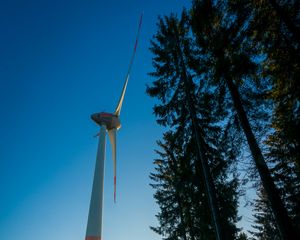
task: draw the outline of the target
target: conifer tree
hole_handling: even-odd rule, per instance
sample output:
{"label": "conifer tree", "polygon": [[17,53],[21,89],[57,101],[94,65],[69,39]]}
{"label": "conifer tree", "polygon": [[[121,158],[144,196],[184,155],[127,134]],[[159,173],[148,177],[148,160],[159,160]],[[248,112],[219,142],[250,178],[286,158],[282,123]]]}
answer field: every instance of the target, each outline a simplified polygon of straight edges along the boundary
{"label": "conifer tree", "polygon": [[[211,203],[208,199],[207,182],[209,177],[215,190],[215,201],[214,205],[217,211],[221,213],[222,218],[219,218],[219,224],[225,229],[222,235],[216,236],[217,239],[235,239],[238,231],[235,225],[237,219],[237,178],[232,167],[233,160],[236,156],[236,147],[227,148],[232,142],[228,143],[228,136],[223,132],[218,124],[226,112],[213,109],[216,99],[214,99],[215,91],[211,91],[201,79],[193,79],[194,74],[190,67],[196,54],[193,48],[189,26],[188,16],[184,10],[180,20],[174,15],[159,20],[158,31],[154,38],[151,49],[154,54],[153,63],[155,70],[151,75],[157,79],[147,89],[148,94],[159,99],[161,104],[154,106],[154,112],[158,118],[158,123],[178,131],[182,131],[182,137],[180,143],[183,147],[182,151],[186,154],[185,161],[189,162],[193,173],[192,183],[196,191],[191,191],[191,205],[193,210],[189,219],[194,219],[192,226],[194,230],[188,233],[196,239],[212,239],[214,234],[211,214]],[[203,168],[201,157],[205,160],[206,167],[211,177],[207,176]],[[167,220],[161,215],[157,217],[163,221],[159,226],[165,226]],[[152,229],[163,235],[165,232],[160,227]],[[160,206],[163,198],[157,201]],[[202,152],[199,156],[199,144]],[[176,151],[173,149],[170,153]]]}
{"label": "conifer tree", "polygon": [[[180,20],[174,15],[159,20],[158,31],[152,42],[153,64],[156,71],[151,75],[156,78],[152,85],[147,87],[147,93],[161,102],[154,107],[158,123],[173,130],[165,134],[164,142],[158,143],[163,150],[158,152],[161,158],[156,164],[161,164],[151,177],[154,182],[160,181],[159,185],[153,185],[157,192],[155,196],[162,211],[158,215],[160,226],[152,229],[168,239],[213,239],[212,225],[219,240],[224,235],[226,239],[246,239],[245,235],[237,235],[236,223],[237,187],[236,176],[230,171],[238,155],[243,131],[264,189],[259,189],[259,196],[255,206],[256,230],[252,236],[262,239],[267,239],[268,234],[282,239],[297,239],[295,229],[300,227],[300,85],[298,81],[300,74],[300,61],[299,22],[300,4],[296,1],[287,2],[246,0],[228,1],[193,0],[190,18],[184,10]],[[232,206],[225,210],[224,205]],[[171,231],[172,223],[176,230]],[[191,208],[187,209],[185,204],[189,204]],[[227,230],[221,231],[221,226]]]}
{"label": "conifer tree", "polygon": [[273,215],[269,202],[264,191],[262,187],[260,187],[258,191],[258,197],[254,202],[254,208],[255,214],[253,214],[254,220],[255,225],[251,226],[255,229],[252,231],[250,231],[255,240],[280,240],[281,238],[279,233],[277,229],[276,222]]}
{"label": "conifer tree", "polygon": [[[255,55],[251,55],[251,48],[248,47],[252,42],[243,36],[248,27],[251,20],[251,15],[245,11],[229,12],[227,2],[197,1],[193,1],[192,22],[193,30],[197,38],[197,42],[202,52],[203,58],[199,64],[206,64],[209,72],[212,72],[210,80],[211,84],[216,86],[225,85],[230,93],[233,105],[246,138],[254,161],[272,208],[282,239],[296,239],[296,233],[293,229],[291,222],[281,198],[272,178],[270,171],[255,136],[245,109],[245,108],[238,86],[254,78],[250,77],[257,73],[255,61],[252,60]],[[205,21],[202,15],[205,11]]]}
{"label": "conifer tree", "polygon": [[[299,194],[300,178],[300,105],[300,87],[299,83],[300,69],[300,46],[284,22],[282,17],[275,8],[270,5],[267,0],[258,4],[252,0],[250,5],[253,15],[252,21],[249,27],[248,35],[257,46],[264,58],[261,64],[263,66],[261,75],[269,79],[270,85],[269,89],[265,94],[267,99],[272,102],[273,109],[271,108],[272,115],[269,134],[265,143],[267,147],[266,158],[269,164],[273,178],[290,216],[299,235],[300,217],[300,198]],[[297,24],[297,16],[299,16],[300,10],[299,2],[295,1],[286,1],[288,2],[276,3],[282,12],[283,11],[287,18],[292,19],[295,27],[299,26],[299,18]]]}

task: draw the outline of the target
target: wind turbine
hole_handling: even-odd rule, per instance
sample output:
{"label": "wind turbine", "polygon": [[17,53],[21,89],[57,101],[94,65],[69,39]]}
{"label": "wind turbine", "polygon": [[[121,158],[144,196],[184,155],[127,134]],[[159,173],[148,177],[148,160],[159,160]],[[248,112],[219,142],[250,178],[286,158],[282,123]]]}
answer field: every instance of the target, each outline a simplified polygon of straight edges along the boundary
{"label": "wind turbine", "polygon": [[99,141],[95,167],[93,184],[88,219],[86,234],[85,240],[101,240],[102,232],[102,216],[103,200],[104,178],[105,147],[106,143],[106,132],[108,134],[112,148],[112,154],[114,174],[114,202],[116,202],[116,134],[117,130],[121,128],[120,118],[120,114],[129,78],[130,73],[135,55],[141,28],[142,22],[143,12],[140,18],[138,30],[134,48],[125,80],[120,98],[114,113],[109,113],[105,112],[95,113],[91,115],[92,120],[96,122],[100,127],[100,132],[95,136],[99,136]]}

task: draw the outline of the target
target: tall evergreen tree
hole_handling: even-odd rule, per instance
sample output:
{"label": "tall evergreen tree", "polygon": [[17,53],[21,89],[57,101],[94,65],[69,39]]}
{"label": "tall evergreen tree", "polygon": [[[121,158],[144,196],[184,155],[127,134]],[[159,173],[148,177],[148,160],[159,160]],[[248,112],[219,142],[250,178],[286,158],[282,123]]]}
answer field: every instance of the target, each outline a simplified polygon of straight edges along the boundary
{"label": "tall evergreen tree", "polygon": [[260,187],[258,191],[258,197],[254,202],[254,208],[255,214],[253,215],[254,217],[254,223],[256,224],[251,226],[255,229],[254,230],[249,232],[254,236],[253,240],[280,240],[281,238],[276,226],[276,222],[273,215],[269,202],[264,191],[262,187]]}
{"label": "tall evergreen tree", "polygon": [[[162,150],[157,152],[161,159],[155,159],[154,163],[156,167],[155,172],[150,175],[150,178],[154,181],[151,185],[156,191],[154,196],[160,207],[161,211],[157,216],[160,223],[160,227],[151,227],[152,230],[163,236],[168,236],[164,239],[195,239],[193,233],[194,231],[192,221],[192,208],[190,208],[191,196],[193,196],[190,177],[191,175],[191,168],[187,167],[189,158],[185,158],[183,149],[181,145],[174,146],[175,144],[173,140],[174,136],[171,132],[165,134],[165,143],[159,142],[158,143]],[[172,140],[172,146],[168,143]]]}
{"label": "tall evergreen tree", "polygon": [[[193,30],[196,36],[199,47],[202,51],[204,56],[201,60],[200,64],[206,63],[207,67],[212,74],[211,81],[212,85],[225,85],[230,93],[233,104],[240,123],[247,140],[252,156],[269,200],[282,238],[285,239],[296,239],[296,234],[293,228],[289,217],[272,178],[266,162],[255,136],[248,117],[246,113],[242,98],[239,91],[239,86],[248,81],[253,79],[250,77],[257,73],[256,65],[249,47],[250,41],[243,36],[248,27],[251,16],[245,11],[229,12],[227,2],[218,2],[193,0],[192,22]],[[205,20],[202,14],[205,12]]]}
{"label": "tall evergreen tree", "polygon": [[[153,60],[155,71],[152,75],[157,79],[147,90],[150,95],[159,99],[161,103],[154,108],[159,123],[172,129],[172,133],[160,144],[164,153],[160,152],[161,157],[166,159],[169,167],[164,169],[173,173],[173,178],[165,185],[160,185],[156,190],[174,189],[173,199],[167,203],[164,197],[157,198],[159,204],[173,204],[173,212],[167,207],[162,209],[159,219],[162,226],[153,229],[169,239],[210,239],[213,235],[212,226],[214,226],[218,240],[221,234],[221,225],[227,230],[236,222],[236,177],[232,175],[232,186],[228,180],[228,172],[237,155],[241,135],[237,134],[241,128],[245,136],[257,170],[261,178],[263,188],[256,203],[256,237],[267,239],[264,234],[268,232],[283,239],[297,239],[295,229],[300,226],[300,100],[300,85],[298,81],[300,74],[300,62],[299,21],[300,5],[298,1],[287,2],[246,0],[228,1],[194,0],[191,12],[191,20],[185,12],[179,21],[174,15],[160,20],[158,26],[159,30],[154,39],[151,50],[155,56]],[[188,180],[181,175],[182,159],[189,164],[192,178]],[[231,213],[223,213],[225,192],[232,197],[227,198],[232,207]],[[177,224],[173,236],[167,221],[171,216]],[[238,229],[231,227],[232,231],[224,238],[233,239]],[[184,206],[184,195],[193,210],[188,212]],[[265,118],[272,113],[272,125],[266,125]],[[263,125],[265,129],[264,134],[256,132],[258,125]],[[278,229],[269,223],[270,216],[274,217]],[[180,144],[174,145],[175,135],[181,139]],[[180,181],[188,183],[182,188],[177,188]],[[207,206],[211,206],[212,219],[210,217]],[[260,146],[265,146],[264,156]],[[199,200],[201,204],[196,204],[195,198]],[[172,176],[168,173],[159,176]],[[225,185],[226,191],[221,191]],[[235,217],[230,220],[230,214]],[[246,237],[240,234],[241,239]],[[162,177],[161,181],[167,180]],[[174,154],[175,149],[179,150]]]}
{"label": "tall evergreen tree", "polygon": [[[266,157],[271,167],[272,174],[281,196],[292,220],[299,233],[300,219],[300,198],[299,194],[300,180],[300,107],[300,86],[299,82],[300,70],[300,46],[285,23],[283,18],[276,7],[272,7],[268,1],[263,1],[259,3],[251,1],[247,8],[251,7],[253,16],[248,33],[252,40],[257,46],[264,58],[262,62],[263,69],[261,75],[270,80],[270,87],[265,96],[272,102],[272,122],[270,126],[270,133],[265,143],[267,147],[267,153]],[[277,3],[277,8],[285,14],[285,18],[291,19],[295,27],[299,26],[299,22],[300,6],[299,1],[287,1],[285,2]],[[247,4],[242,5],[247,7]]]}
{"label": "tall evergreen tree", "polygon": [[[228,140],[227,135],[223,132],[218,124],[224,116],[224,111],[217,111],[212,107],[215,103],[214,92],[210,89],[199,79],[193,79],[194,74],[189,66],[196,54],[193,49],[192,40],[190,34],[188,16],[184,10],[180,21],[173,15],[159,20],[158,31],[154,38],[151,49],[154,55],[153,64],[155,68],[155,72],[151,74],[157,79],[152,85],[147,88],[148,95],[159,98],[161,104],[154,107],[154,111],[158,118],[158,122],[173,129],[182,129],[183,138],[180,144],[185,147],[181,150],[186,154],[186,161],[191,162],[190,166],[192,167],[194,176],[193,181],[196,191],[196,195],[191,194],[192,199],[191,204],[196,214],[193,219],[194,230],[192,235],[197,239],[213,239],[212,222],[216,222],[214,214],[210,217],[211,210],[207,206],[214,205],[215,211],[220,212],[222,217],[217,222],[220,225],[224,228],[223,234],[215,238],[220,239],[236,239],[237,229],[234,223],[238,220],[237,215],[237,180],[235,175],[230,173],[233,160],[236,155],[236,148],[227,149]],[[162,226],[168,221],[159,214],[159,219],[163,221]],[[163,235],[161,228],[153,228],[159,233]],[[209,194],[215,194],[214,204],[210,196]],[[209,189],[207,182],[208,179],[213,188]],[[161,198],[158,202],[159,206],[162,200]],[[194,80],[198,81],[196,86]],[[172,237],[169,232],[168,237]],[[218,190],[215,193],[214,188]]]}

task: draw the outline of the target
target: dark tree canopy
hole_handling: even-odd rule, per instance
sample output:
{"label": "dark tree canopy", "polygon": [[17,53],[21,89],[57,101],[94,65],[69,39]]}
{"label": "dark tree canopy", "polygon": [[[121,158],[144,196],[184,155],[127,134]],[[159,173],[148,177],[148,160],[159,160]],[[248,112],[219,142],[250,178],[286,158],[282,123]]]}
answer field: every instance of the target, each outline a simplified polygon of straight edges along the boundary
{"label": "dark tree canopy", "polygon": [[254,204],[254,223],[252,235],[255,239],[297,239],[300,229],[300,94],[300,85],[298,81],[300,74],[300,44],[299,40],[300,18],[300,5],[298,1],[280,2],[271,0],[261,1],[248,0],[226,1],[193,0],[191,9],[184,9],[179,17],[175,14],[158,18],[157,31],[151,41],[151,51],[153,55],[153,72],[149,74],[153,80],[147,87],[147,93],[158,101],[154,107],[157,123],[165,127],[166,131],[162,140],[158,141],[159,149],[157,153],[159,158],[155,160],[155,172],[151,173],[152,186],[156,191],[154,196],[160,208],[158,215],[159,226],[151,228],[165,239],[248,239],[236,226],[240,184],[237,166],[244,161],[240,152],[246,149],[253,158],[252,175],[259,184],[258,194]]}

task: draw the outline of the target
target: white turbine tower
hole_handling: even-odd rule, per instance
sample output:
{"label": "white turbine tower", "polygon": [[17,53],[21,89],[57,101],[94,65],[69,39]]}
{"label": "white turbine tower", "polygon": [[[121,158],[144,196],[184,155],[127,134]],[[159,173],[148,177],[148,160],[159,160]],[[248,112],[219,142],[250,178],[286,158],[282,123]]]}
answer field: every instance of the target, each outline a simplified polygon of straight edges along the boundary
{"label": "white turbine tower", "polygon": [[136,51],[139,36],[141,28],[143,13],[140,18],[139,26],[134,48],[125,81],[120,98],[114,113],[109,113],[103,112],[92,114],[91,117],[100,127],[100,132],[95,136],[99,136],[99,142],[96,160],[96,164],[95,168],[91,199],[90,204],[87,227],[85,240],[101,240],[102,232],[102,214],[103,200],[104,178],[105,145],[106,139],[106,131],[109,137],[112,148],[112,152],[114,175],[114,201],[116,201],[116,134],[117,130],[121,127],[120,120],[120,114],[125,93],[128,82],[131,69]]}

